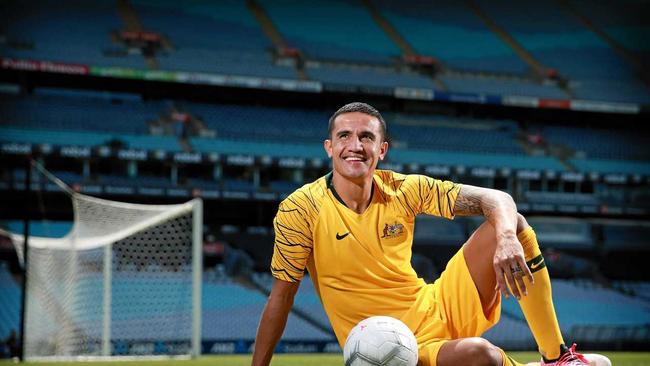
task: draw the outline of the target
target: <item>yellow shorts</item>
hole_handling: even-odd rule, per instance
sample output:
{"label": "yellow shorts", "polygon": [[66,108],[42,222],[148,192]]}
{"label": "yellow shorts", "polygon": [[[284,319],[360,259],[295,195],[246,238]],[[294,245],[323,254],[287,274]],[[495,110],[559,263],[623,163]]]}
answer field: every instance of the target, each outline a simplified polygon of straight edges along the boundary
{"label": "yellow shorts", "polygon": [[483,310],[479,295],[466,264],[462,248],[454,255],[441,275],[433,284],[433,301],[427,315],[414,333],[418,342],[419,352],[419,366],[435,366],[439,350],[445,342],[454,339],[479,336],[499,321],[501,307],[501,298],[498,294],[497,303],[486,318]]}

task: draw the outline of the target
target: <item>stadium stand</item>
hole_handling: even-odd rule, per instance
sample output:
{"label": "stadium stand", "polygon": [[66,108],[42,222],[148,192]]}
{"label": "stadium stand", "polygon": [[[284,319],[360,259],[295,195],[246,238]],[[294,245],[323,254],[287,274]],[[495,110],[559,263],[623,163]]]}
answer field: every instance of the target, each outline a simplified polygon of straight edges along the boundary
{"label": "stadium stand", "polygon": [[119,57],[108,57],[104,51],[115,47],[111,40],[111,32],[120,29],[122,25],[116,10],[115,2],[108,0],[102,0],[94,2],[67,0],[64,5],[58,1],[39,1],[38,12],[33,11],[35,6],[19,1],[11,1],[3,2],[3,11],[6,22],[4,31],[9,39],[29,46],[25,47],[13,47],[5,43],[0,43],[0,49],[3,56],[25,59],[54,61],[101,66],[111,66],[128,67],[141,69],[145,68],[144,59],[139,55],[130,55],[126,53]]}
{"label": "stadium stand", "polygon": [[[608,44],[583,26],[555,3],[550,4],[526,1],[515,4],[505,1],[478,1],[481,7],[499,24],[503,27],[536,58],[543,64],[557,70],[572,81],[570,89],[574,96],[579,99],[606,100],[624,102],[648,103],[650,96],[647,88],[638,79],[634,71],[627,62],[613,51]],[[544,21],[553,18],[552,22]]]}
{"label": "stadium stand", "polygon": [[[590,158],[610,160],[635,160],[646,161],[650,159],[650,151],[648,151],[647,146],[650,142],[650,137],[644,134],[640,134],[629,131],[612,128],[607,129],[601,128],[580,129],[575,127],[561,126],[543,126],[541,132],[549,143],[556,143],[565,145]],[[575,137],[580,135],[580,139]]]}
{"label": "stadium stand", "polygon": [[244,2],[234,1],[224,1],[212,4],[204,2],[193,4],[182,4],[172,1],[143,1],[133,1],[136,10],[146,28],[166,35],[173,46],[156,55],[162,69],[169,70],[208,72],[222,74],[285,78],[297,78],[295,68],[274,65],[272,44],[266,37]]}
{"label": "stadium stand", "polygon": [[[47,88],[36,89],[35,95],[28,97],[5,96],[0,103],[0,111],[3,117],[0,121],[0,125],[18,125],[25,127],[40,129],[85,130],[100,132],[134,134],[143,134],[148,132],[147,121],[156,117],[162,109],[159,103],[143,103],[136,95]],[[125,108],[130,113],[124,113]]]}
{"label": "stadium stand", "polygon": [[360,4],[342,0],[328,1],[321,0],[309,3],[305,3],[286,0],[280,1],[273,1],[261,0],[261,4],[289,45],[299,49],[309,58],[320,60],[332,60],[361,63],[389,64],[400,57],[400,50],[372,19],[368,12]]}
{"label": "stadium stand", "polygon": [[630,51],[642,62],[647,65],[649,60],[646,40],[650,34],[647,25],[639,14],[648,14],[648,3],[632,1],[626,1],[623,6],[616,6],[610,2],[602,0],[598,1],[572,0],[570,3],[600,31],[602,31],[614,40],[618,45],[622,46],[625,50]]}
{"label": "stadium stand", "polygon": [[583,220],[567,218],[533,217],[528,219],[529,224],[533,227],[537,235],[539,242],[543,243],[544,247],[551,247],[559,249],[576,249],[586,251],[590,251],[594,249],[594,240],[590,223]]}
{"label": "stadium stand", "polygon": [[350,85],[369,86],[381,88],[386,88],[390,90],[396,87],[427,88],[432,89],[437,88],[432,77],[412,72],[397,72],[393,69],[383,68],[368,68],[359,67],[353,68],[345,66],[332,66],[325,64],[316,66],[309,65],[306,69],[307,74],[313,79],[325,83],[337,85]]}
{"label": "stadium stand", "polygon": [[523,81],[519,79],[511,78],[481,77],[457,75],[455,74],[444,74],[439,77],[448,87],[452,91],[463,93],[480,93],[494,95],[512,95],[529,96],[554,99],[566,99],[567,95],[563,91],[552,85],[547,85]]}
{"label": "stadium stand", "polygon": [[414,233],[414,245],[422,246],[433,245],[437,245],[458,247],[466,238],[466,233],[463,223],[458,221],[450,221],[428,216],[417,216],[415,225],[417,229]]}
{"label": "stadium stand", "polygon": [[[568,280],[552,280],[555,307],[563,333],[569,335],[574,331],[574,327],[586,325],[603,325],[635,327],[650,322],[650,316],[647,311],[647,303],[641,300],[626,296],[616,291],[594,285],[587,288]],[[524,318],[518,305],[515,301],[503,301],[503,312],[523,320]]]}
{"label": "stadium stand", "polygon": [[639,174],[650,175],[650,164],[645,161],[630,161],[620,160],[598,159],[569,159],[570,163],[580,171],[586,173],[596,172],[605,173]]}
{"label": "stadium stand", "polygon": [[4,261],[0,261],[0,339],[4,340],[8,337],[12,330],[18,330],[20,322],[20,308],[21,290],[10,272],[8,267]]}
{"label": "stadium stand", "polygon": [[489,30],[481,20],[463,2],[447,1],[439,1],[435,3],[421,2],[413,2],[406,6],[387,0],[377,0],[373,2],[380,8],[381,12],[419,54],[436,57],[448,67],[460,71],[489,72],[508,74],[526,74],[528,66],[514,53],[510,47]]}

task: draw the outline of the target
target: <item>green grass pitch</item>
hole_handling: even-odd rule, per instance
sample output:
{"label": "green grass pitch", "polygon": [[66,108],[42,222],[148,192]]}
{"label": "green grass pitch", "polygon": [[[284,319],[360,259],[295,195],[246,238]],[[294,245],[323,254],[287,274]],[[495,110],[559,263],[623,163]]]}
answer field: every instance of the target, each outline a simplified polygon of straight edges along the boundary
{"label": "green grass pitch", "polygon": [[[174,360],[152,361],[123,361],[118,363],[127,366],[135,365],[142,366],[250,366],[251,355],[223,355],[221,356],[205,356],[195,360]],[[342,354],[279,354],[274,356],[271,366],[342,366]],[[650,366],[650,352],[598,352],[606,355],[611,359],[613,366]],[[19,365],[32,366],[45,366],[49,365],[56,366],[80,366],[84,365],[93,366],[115,366],[117,362],[64,362],[46,363],[41,362],[37,363],[24,363]],[[529,362],[539,360],[538,354],[533,352],[508,352],[513,358],[520,362]],[[0,366],[7,366],[15,364],[10,360],[1,360]],[[584,353],[594,353],[589,350]]]}

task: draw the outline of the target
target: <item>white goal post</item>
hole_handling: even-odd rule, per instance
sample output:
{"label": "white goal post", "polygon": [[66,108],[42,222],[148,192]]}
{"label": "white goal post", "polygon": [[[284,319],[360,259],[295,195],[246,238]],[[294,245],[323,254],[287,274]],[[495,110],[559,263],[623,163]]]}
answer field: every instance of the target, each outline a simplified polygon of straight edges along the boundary
{"label": "white goal post", "polygon": [[[26,360],[62,360],[159,356],[197,357],[201,352],[201,290],[202,268],[202,200],[194,199],[183,204],[167,205],[150,205],[126,203],[92,197],[74,192],[65,186],[72,199],[74,219],[71,231],[62,238],[29,237],[25,318],[24,355]],[[20,260],[24,265],[23,236],[15,233],[4,233],[12,238]]]}

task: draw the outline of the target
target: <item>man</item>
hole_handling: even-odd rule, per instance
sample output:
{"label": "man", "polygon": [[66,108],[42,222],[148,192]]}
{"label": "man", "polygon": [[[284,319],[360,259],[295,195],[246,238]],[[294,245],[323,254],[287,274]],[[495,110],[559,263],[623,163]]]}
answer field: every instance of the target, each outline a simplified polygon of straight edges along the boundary
{"label": "man", "polygon": [[[280,338],[305,268],[309,273],[339,342],[342,346],[351,328],[362,319],[375,315],[388,315],[402,320],[415,333],[419,349],[419,365],[434,366],[481,365],[519,365],[500,349],[479,336],[499,320],[502,293],[507,297],[510,290],[519,301],[542,356],[541,365],[589,365],[584,357],[564,345],[551,299],[550,279],[533,230],[516,210],[516,205],[509,195],[500,191],[443,181],[420,175],[405,175],[376,169],[378,162],[384,159],[388,150],[385,121],[377,110],[365,103],[351,103],[340,108],[329,120],[329,138],[324,141],[324,147],[334,166],[331,173],[297,190],[281,203],[274,222],[276,237],[271,269],[275,278],[271,293],[260,320],[252,363],[256,366],[269,364],[275,346]],[[486,220],[473,234],[448,264],[445,270],[434,284],[427,284],[417,276],[410,263],[415,215],[424,213],[452,219],[456,215],[483,215]]]}

